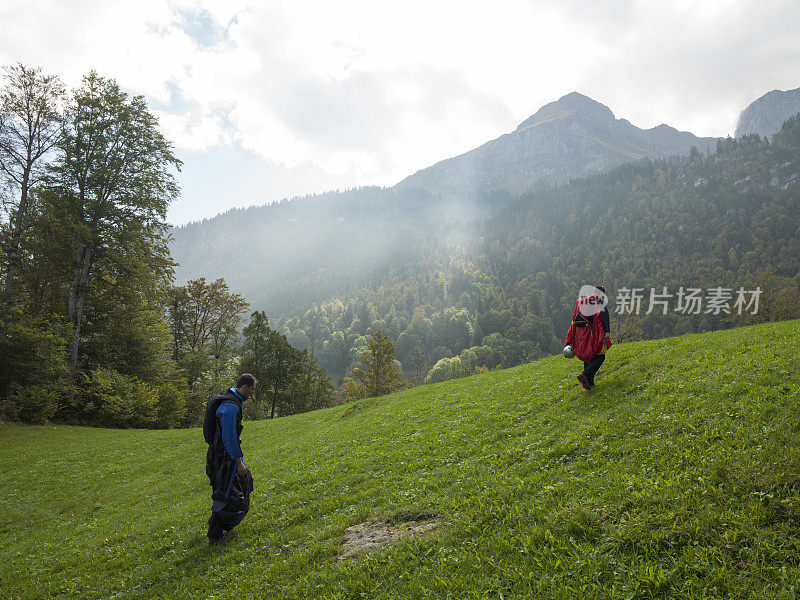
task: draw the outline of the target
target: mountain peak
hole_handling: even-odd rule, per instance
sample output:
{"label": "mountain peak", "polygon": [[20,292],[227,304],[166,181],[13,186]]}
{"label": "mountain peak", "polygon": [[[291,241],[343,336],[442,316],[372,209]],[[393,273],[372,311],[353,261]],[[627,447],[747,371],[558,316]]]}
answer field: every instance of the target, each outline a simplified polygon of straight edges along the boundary
{"label": "mountain peak", "polygon": [[624,163],[645,158],[656,158],[688,154],[692,145],[701,150],[714,146],[716,139],[699,138],[687,132],[680,132],[665,124],[646,131],[623,119],[617,119],[608,107],[578,92],[572,92],[544,106],[517,127],[516,131],[505,134],[461,155],[441,161],[404,179],[399,185],[403,187],[416,187],[465,197],[479,190],[504,190],[511,193],[522,193],[538,182],[554,184],[607,170]]}
{"label": "mountain peak", "polygon": [[574,91],[542,107],[533,115],[524,121],[517,127],[517,131],[548,121],[574,114],[593,120],[606,121],[613,121],[615,117],[612,111],[604,105],[578,92]]}
{"label": "mountain peak", "polygon": [[780,130],[784,121],[800,112],[800,88],[790,90],[773,90],[765,94],[746,107],[740,115],[735,134],[738,139],[744,135],[756,133],[763,137],[769,138],[769,136]]}

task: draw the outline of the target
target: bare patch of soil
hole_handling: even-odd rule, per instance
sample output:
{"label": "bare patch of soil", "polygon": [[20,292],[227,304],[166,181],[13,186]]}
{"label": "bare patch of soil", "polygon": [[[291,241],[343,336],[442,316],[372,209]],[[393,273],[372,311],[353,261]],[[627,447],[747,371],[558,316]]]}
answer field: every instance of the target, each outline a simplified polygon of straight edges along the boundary
{"label": "bare patch of soil", "polygon": [[434,514],[418,511],[404,511],[385,519],[375,519],[350,527],[346,531],[336,559],[342,561],[357,557],[358,555],[379,549],[402,538],[421,535],[438,528],[442,524],[442,520]]}

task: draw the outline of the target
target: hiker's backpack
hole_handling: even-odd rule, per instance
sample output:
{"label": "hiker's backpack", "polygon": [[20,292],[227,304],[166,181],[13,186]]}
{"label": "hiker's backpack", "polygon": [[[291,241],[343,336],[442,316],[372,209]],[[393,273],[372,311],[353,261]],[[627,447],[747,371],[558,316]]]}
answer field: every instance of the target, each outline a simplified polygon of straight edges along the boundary
{"label": "hiker's backpack", "polygon": [[[214,395],[209,399],[204,416],[203,429],[204,438],[207,444],[213,444],[215,440],[215,436],[217,425],[216,413],[220,405],[225,402],[231,402],[236,403],[240,410],[237,425],[237,430],[240,429],[241,417],[241,404],[234,398],[232,392],[227,391]],[[238,430],[236,434],[241,434]]]}
{"label": "hiker's backpack", "polygon": [[605,333],[600,312],[590,315],[585,315],[580,310],[582,306],[590,306],[586,298],[578,298],[575,304],[570,328],[567,335],[566,343],[571,345],[574,353],[577,357],[585,362],[590,362],[602,349]]}

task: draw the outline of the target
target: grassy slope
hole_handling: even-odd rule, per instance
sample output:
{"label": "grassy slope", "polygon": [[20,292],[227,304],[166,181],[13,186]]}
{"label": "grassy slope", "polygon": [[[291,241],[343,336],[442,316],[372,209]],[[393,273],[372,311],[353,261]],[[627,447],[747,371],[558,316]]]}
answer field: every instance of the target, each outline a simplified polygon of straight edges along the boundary
{"label": "grassy slope", "polygon": [[[800,451],[798,447],[798,360],[800,321],[614,346],[590,394],[572,385],[579,364],[557,356],[512,369],[410,390],[396,395],[268,422],[247,423],[243,434],[245,455],[257,479],[252,510],[229,544],[209,549],[204,537],[210,490],[204,472],[205,447],[199,430],[122,431],[64,427],[0,426],[0,587],[4,598],[278,598],[536,597],[549,598],[600,597],[793,597],[800,572]],[[342,565],[333,559],[344,529],[367,518],[417,506],[435,508],[448,522],[439,533]]]}

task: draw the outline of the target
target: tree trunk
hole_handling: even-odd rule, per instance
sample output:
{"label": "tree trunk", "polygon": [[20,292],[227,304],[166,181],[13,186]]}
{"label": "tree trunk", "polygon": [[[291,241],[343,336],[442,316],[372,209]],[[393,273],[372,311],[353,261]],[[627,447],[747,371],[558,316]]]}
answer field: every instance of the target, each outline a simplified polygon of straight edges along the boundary
{"label": "tree trunk", "polygon": [[4,337],[7,335],[8,317],[9,309],[12,301],[13,283],[18,268],[19,256],[19,250],[21,243],[21,236],[24,217],[27,211],[28,197],[29,171],[27,168],[24,173],[21,188],[21,192],[20,203],[15,216],[12,228],[12,234],[8,254],[6,276],[2,297],[0,300],[0,328]]}
{"label": "tree trunk", "polygon": [[69,300],[69,316],[73,331],[73,337],[70,347],[70,365],[72,374],[76,373],[79,353],[80,337],[83,314],[86,300],[88,279],[93,255],[93,248],[85,247],[75,251],[76,261],[74,265],[73,281],[70,287]]}
{"label": "tree trunk", "polygon": [[376,369],[375,384],[375,388],[373,396],[377,397],[381,395],[380,392],[381,389],[380,384],[381,365],[381,361],[380,356],[376,356],[375,359]]}

